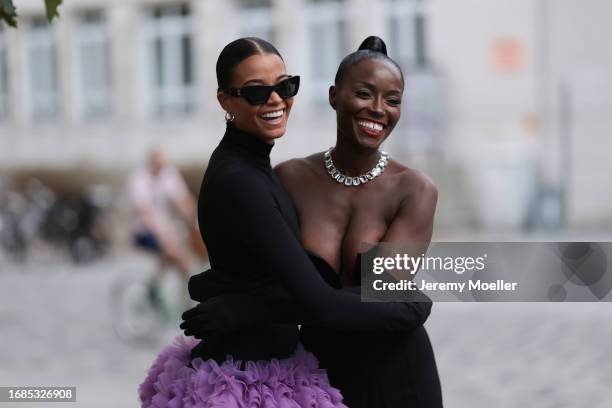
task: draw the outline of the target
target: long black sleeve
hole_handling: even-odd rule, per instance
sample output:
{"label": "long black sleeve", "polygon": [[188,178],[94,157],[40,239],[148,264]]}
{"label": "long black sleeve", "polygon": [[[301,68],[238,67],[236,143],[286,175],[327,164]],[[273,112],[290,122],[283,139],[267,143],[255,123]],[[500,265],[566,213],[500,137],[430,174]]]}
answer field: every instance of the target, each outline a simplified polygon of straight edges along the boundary
{"label": "long black sleeve", "polygon": [[[216,218],[209,218],[209,223],[221,220],[236,242],[236,248],[249,248],[248,253],[235,253],[237,257],[255,254],[258,258],[258,264],[265,265],[265,272],[281,284],[295,302],[300,312],[308,321],[322,326],[355,330],[412,330],[421,318],[416,316],[412,303],[362,303],[359,295],[350,291],[337,290],[328,285],[321,277],[287,223],[279,208],[278,201],[269,187],[269,178],[264,178],[246,166],[228,164],[211,179],[207,186],[207,194],[214,196],[214,200],[208,200],[205,210],[214,213]],[[267,175],[275,182],[275,176]]]}
{"label": "long black sleeve", "polygon": [[[256,325],[269,323],[302,324],[317,324],[317,319],[304,314],[303,310],[299,306],[283,288],[277,285],[262,288],[250,294],[232,294],[227,290],[218,290],[222,288],[229,288],[223,280],[223,274],[212,270],[193,276],[189,282],[189,291],[193,300],[204,302],[216,296],[221,296],[222,303],[217,297],[217,307],[223,307],[223,312],[214,317],[228,321],[218,322],[221,327],[231,327],[235,329],[241,329]],[[405,304],[412,316],[410,327],[414,329],[424,324],[431,312],[432,302],[423,294],[423,302],[406,302]],[[356,286],[340,290],[360,296],[361,288]],[[371,331],[372,327],[360,326],[359,331]],[[402,299],[395,299],[396,302]]]}

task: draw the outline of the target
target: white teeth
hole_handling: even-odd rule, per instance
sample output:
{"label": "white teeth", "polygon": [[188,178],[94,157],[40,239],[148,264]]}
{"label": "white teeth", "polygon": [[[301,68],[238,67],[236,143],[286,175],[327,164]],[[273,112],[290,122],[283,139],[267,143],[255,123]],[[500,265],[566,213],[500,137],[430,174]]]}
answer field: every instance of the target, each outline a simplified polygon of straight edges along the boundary
{"label": "white teeth", "polygon": [[362,120],[361,120],[357,123],[361,126],[366,127],[373,130],[377,131],[381,131],[383,130],[383,126],[381,124],[373,122]]}
{"label": "white teeth", "polygon": [[283,114],[283,110],[280,110],[272,112],[268,112],[266,113],[261,115],[262,118],[277,118],[282,116]]}

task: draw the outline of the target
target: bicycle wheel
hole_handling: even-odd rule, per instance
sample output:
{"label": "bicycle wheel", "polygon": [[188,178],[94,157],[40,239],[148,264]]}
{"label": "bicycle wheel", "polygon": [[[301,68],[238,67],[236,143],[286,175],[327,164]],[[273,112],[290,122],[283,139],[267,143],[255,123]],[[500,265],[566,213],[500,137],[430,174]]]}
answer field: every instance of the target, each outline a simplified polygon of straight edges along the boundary
{"label": "bicycle wheel", "polygon": [[119,338],[129,343],[148,343],[155,344],[160,336],[163,323],[163,306],[150,297],[149,281],[145,278],[124,276],[119,278],[111,285],[110,294],[111,316],[113,328]]}

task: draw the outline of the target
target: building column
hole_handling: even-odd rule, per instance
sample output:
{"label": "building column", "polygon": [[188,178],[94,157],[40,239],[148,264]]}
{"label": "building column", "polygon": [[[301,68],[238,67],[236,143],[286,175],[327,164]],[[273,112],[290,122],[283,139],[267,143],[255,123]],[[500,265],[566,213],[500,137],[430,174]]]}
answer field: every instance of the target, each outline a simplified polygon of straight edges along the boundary
{"label": "building column", "polygon": [[275,33],[274,37],[275,44],[285,59],[290,68],[296,69],[305,66],[309,56],[303,51],[307,49],[307,27],[308,21],[306,0],[272,0],[273,27],[275,28]]}
{"label": "building column", "polygon": [[197,112],[199,116],[203,116],[215,122],[223,123],[223,113],[216,100],[217,83],[216,78],[216,62],[223,47],[229,42],[238,38],[238,14],[239,10],[237,1],[221,0],[210,0],[206,1],[197,1],[193,3],[193,8],[194,64],[197,93]]}
{"label": "building column", "polygon": [[111,95],[111,115],[114,121],[124,123],[134,119],[146,117],[148,105],[141,96],[143,82],[146,82],[147,75],[146,68],[143,64],[144,60],[141,39],[141,26],[136,5],[132,2],[114,2],[108,10],[109,44]]}
{"label": "building column", "polygon": [[[275,45],[283,57],[286,63],[288,72],[291,74],[302,75],[303,79],[308,78],[309,74],[308,35],[308,25],[307,0],[272,0],[272,9]],[[300,103],[297,110],[302,110],[310,99],[310,87],[303,83],[299,92]]]}

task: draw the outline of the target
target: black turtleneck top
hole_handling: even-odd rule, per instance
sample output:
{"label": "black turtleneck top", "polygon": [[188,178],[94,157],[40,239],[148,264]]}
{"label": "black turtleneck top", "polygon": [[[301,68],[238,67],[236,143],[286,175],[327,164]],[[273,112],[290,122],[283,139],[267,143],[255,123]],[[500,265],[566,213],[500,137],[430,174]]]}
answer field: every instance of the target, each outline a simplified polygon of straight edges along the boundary
{"label": "black turtleneck top", "polygon": [[[211,157],[202,183],[198,204],[198,218],[200,230],[208,249],[212,270],[200,275],[208,279],[191,278],[190,293],[193,299],[201,300],[225,293],[266,293],[262,288],[279,286],[289,294],[307,321],[326,327],[354,330],[411,330],[426,318],[414,303],[361,303],[359,294],[353,291],[334,288],[324,281],[300,243],[297,213],[289,197],[280,184],[271,166],[269,157],[272,146],[228,124],[225,135]],[[298,341],[298,330],[295,324],[263,323],[221,338],[207,339],[194,349],[191,357],[213,358],[220,362],[230,355],[239,360],[253,360],[288,357],[294,352]],[[206,282],[216,282],[208,287]]]}

